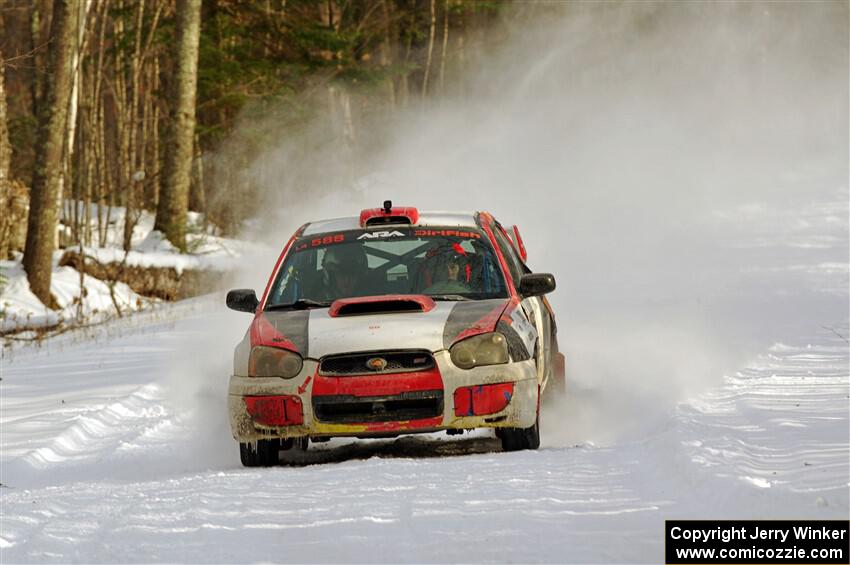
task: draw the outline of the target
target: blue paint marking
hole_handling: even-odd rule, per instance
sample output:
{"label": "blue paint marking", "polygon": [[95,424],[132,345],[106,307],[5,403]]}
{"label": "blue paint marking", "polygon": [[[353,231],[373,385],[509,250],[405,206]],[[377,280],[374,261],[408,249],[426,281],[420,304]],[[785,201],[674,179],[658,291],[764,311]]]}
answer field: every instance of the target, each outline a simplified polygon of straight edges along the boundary
{"label": "blue paint marking", "polygon": [[510,402],[512,396],[510,392],[508,391],[503,392],[506,402]]}

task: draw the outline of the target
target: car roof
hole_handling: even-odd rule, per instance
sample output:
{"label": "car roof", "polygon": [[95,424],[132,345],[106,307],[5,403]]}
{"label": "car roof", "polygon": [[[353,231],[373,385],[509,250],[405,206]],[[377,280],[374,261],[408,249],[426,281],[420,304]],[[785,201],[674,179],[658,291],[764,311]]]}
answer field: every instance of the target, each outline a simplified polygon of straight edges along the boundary
{"label": "car roof", "polygon": [[[467,227],[476,227],[476,212],[424,211],[420,211],[418,221],[415,226]],[[308,223],[301,236],[313,235],[321,233],[334,232],[349,230],[362,229],[359,216],[350,216],[317,221]],[[388,225],[382,225],[370,226],[370,229],[386,229]]]}

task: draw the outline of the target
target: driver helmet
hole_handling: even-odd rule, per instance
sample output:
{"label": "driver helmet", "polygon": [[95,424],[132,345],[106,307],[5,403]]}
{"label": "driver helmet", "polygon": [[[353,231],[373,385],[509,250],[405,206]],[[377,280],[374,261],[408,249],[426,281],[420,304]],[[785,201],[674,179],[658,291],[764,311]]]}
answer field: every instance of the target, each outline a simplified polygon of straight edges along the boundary
{"label": "driver helmet", "polygon": [[458,278],[459,281],[469,284],[471,277],[471,258],[466,250],[458,243],[454,243],[446,254],[445,265],[457,265],[459,269]]}
{"label": "driver helmet", "polygon": [[365,251],[361,246],[338,247],[331,247],[325,251],[322,261],[322,268],[329,273],[345,272],[355,274],[362,272],[367,268],[367,260]]}

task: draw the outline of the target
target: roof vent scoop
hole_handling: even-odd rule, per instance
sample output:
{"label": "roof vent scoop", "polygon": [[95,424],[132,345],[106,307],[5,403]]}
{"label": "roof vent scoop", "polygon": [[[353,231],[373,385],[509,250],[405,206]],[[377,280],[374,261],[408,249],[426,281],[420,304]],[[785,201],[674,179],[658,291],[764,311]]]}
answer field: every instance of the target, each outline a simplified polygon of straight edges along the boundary
{"label": "roof vent scoop", "polygon": [[392,207],[392,200],[384,200],[382,208],[365,209],[360,212],[360,227],[378,226],[395,224],[408,225],[412,225],[417,223],[419,218],[419,213],[417,208],[413,207]]}

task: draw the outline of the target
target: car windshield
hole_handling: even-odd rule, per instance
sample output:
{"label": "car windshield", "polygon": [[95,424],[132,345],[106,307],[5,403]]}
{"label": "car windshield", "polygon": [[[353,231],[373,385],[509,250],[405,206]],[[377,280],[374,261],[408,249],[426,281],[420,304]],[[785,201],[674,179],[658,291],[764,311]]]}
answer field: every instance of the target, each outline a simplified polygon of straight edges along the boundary
{"label": "car windshield", "polygon": [[356,230],[306,236],[296,239],[272,287],[266,307],[282,307],[305,308],[327,305],[340,298],[390,294],[425,294],[440,300],[459,300],[507,297],[505,281],[489,240],[480,230],[472,228],[391,228]]}

